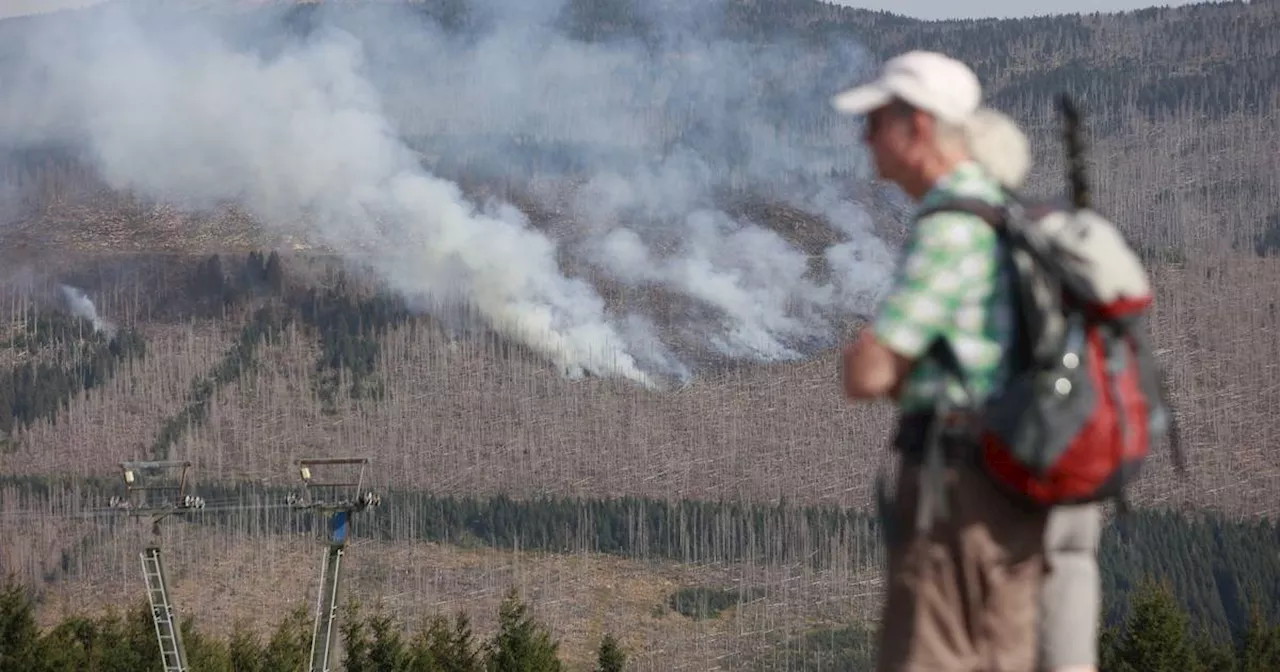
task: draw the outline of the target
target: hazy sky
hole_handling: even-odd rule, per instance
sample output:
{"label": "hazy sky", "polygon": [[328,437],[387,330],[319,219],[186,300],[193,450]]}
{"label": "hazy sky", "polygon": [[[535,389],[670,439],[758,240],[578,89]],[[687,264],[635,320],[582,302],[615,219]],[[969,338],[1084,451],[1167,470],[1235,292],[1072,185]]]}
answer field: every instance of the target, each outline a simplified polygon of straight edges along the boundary
{"label": "hazy sky", "polygon": [[[1186,0],[1168,0],[1159,4],[1148,0],[831,0],[843,4],[877,10],[885,10],[916,17],[929,19],[997,16],[1002,17],[1035,15],[1053,13],[1127,10],[1158,5],[1174,5],[1191,4]],[[0,0],[0,18],[40,11],[92,4],[98,0]]]}
{"label": "hazy sky", "polygon": [[0,18],[15,16],[36,12],[83,6],[94,4],[98,0],[0,0]]}

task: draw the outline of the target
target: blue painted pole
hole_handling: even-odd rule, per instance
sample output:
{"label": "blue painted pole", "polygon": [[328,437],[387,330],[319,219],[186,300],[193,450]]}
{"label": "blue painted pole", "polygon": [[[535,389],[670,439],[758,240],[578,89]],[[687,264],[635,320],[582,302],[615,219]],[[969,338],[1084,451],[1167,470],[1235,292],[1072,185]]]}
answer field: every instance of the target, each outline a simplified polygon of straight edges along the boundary
{"label": "blue painted pole", "polygon": [[337,511],[330,517],[330,541],[334,544],[345,544],[348,530],[348,511]]}

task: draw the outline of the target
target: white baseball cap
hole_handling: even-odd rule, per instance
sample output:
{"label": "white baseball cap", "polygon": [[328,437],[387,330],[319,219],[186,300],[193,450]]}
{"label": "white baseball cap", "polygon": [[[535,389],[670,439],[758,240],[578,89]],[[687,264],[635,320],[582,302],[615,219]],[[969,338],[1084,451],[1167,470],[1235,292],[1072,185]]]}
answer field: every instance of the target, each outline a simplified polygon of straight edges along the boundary
{"label": "white baseball cap", "polygon": [[982,89],[976,74],[964,63],[936,52],[917,50],[899,55],[885,62],[877,80],[841,92],[832,98],[833,108],[842,113],[863,115],[890,102],[897,98],[944,121],[958,123],[965,120],[979,108],[982,96]]}

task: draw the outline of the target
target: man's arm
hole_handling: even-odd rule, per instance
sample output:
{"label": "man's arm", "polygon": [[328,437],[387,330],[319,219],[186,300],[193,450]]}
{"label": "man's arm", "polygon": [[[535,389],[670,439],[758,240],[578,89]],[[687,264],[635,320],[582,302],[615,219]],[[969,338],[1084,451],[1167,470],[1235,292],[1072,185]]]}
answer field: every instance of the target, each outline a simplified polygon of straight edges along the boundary
{"label": "man's arm", "polygon": [[995,235],[987,223],[972,215],[946,212],[932,215],[917,222],[894,283],[873,323],[863,330],[855,341],[845,346],[842,355],[841,377],[846,396],[852,399],[867,399],[895,395],[916,362],[936,339],[953,325],[963,294],[990,274],[994,259]]}
{"label": "man's arm", "polygon": [[908,358],[884,345],[876,336],[871,327],[862,329],[857,339],[844,347],[842,355],[842,379],[846,395],[852,399],[865,399],[894,395],[914,363],[914,359]]}

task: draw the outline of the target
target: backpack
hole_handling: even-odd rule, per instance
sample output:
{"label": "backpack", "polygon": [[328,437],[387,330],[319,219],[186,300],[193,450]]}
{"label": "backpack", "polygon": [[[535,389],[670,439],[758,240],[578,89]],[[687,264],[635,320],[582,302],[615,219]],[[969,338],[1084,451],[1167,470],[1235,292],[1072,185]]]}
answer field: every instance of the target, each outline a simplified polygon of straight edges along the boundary
{"label": "backpack", "polygon": [[[1171,439],[1177,466],[1182,469],[1181,452],[1162,377],[1147,341],[1143,319],[1154,298],[1143,264],[1112,222],[1091,209],[1078,210],[1053,203],[1022,203],[1015,197],[1004,207],[959,198],[928,209],[922,215],[945,210],[967,212],[983,218],[999,232],[1013,276],[1019,328],[1019,346],[1008,382],[977,409],[976,433],[979,466],[998,484],[1022,501],[1044,507],[1116,499],[1124,504],[1123,489],[1136,479],[1155,439],[1168,434]],[[967,389],[962,367],[948,346],[935,348],[938,362]]]}
{"label": "backpack", "polygon": [[[1089,206],[1075,125],[1077,118],[1068,98],[1061,101],[1069,120],[1068,146],[1075,202],[1026,202],[1010,192],[1008,205],[998,206],[979,200],[957,199],[931,207],[918,216],[944,211],[961,211],[979,216],[996,229],[1006,251],[1005,262],[1012,272],[1020,338],[1007,384],[978,406],[969,438],[976,439],[979,465],[997,484],[1016,498],[1039,508],[1116,499],[1125,509],[1124,489],[1136,479],[1155,439],[1168,435],[1176,469],[1185,471],[1176,422],[1168,403],[1165,382],[1148,343],[1143,319],[1153,302],[1154,293],[1141,260],[1112,222]],[[961,365],[942,339],[932,350],[941,366],[968,389]]]}

